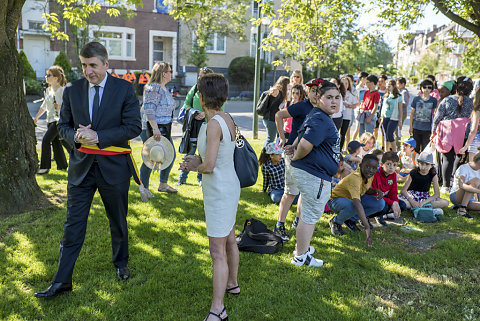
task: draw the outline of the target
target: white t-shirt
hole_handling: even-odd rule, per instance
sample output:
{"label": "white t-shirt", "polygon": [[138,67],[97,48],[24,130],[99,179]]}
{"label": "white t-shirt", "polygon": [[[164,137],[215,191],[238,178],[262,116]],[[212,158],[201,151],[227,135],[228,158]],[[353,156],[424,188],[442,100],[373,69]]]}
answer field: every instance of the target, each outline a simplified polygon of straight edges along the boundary
{"label": "white t-shirt", "polygon": [[[353,93],[349,91],[347,91],[345,97],[345,103],[349,105],[352,105],[356,103],[357,101],[357,99]],[[353,115],[353,108],[348,108],[344,106],[343,117],[344,120],[351,120]]]}
{"label": "white t-shirt", "polygon": [[465,183],[469,181],[474,178],[480,178],[480,170],[473,170],[469,164],[464,164],[459,167],[456,171],[454,177],[454,181],[453,186],[451,190],[451,194],[459,189],[459,177],[462,176],[464,177],[464,181]]}

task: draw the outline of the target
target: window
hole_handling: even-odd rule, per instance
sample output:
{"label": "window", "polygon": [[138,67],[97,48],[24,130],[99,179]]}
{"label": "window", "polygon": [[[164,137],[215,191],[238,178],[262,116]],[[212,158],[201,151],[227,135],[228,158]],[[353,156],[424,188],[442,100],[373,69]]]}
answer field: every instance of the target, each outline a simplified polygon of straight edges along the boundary
{"label": "window", "polygon": [[208,45],[206,49],[207,53],[226,53],[226,36],[222,36],[217,34],[218,33],[214,33],[209,39],[208,41]]}
{"label": "window", "polygon": [[105,46],[111,59],[128,60],[135,60],[135,30],[131,28],[107,26],[96,26],[90,25],[90,38],[98,41]]}
{"label": "window", "polygon": [[251,0],[253,1],[252,6],[252,17],[257,18],[258,16],[258,2],[255,0]]}
{"label": "window", "polygon": [[163,41],[161,37],[154,37],[153,44],[153,61],[155,62],[160,61],[164,61],[164,45]]}
{"label": "window", "polygon": [[32,30],[43,30],[42,25],[45,23],[41,21],[34,21],[28,20],[29,29]]}
{"label": "window", "polygon": [[96,0],[97,3],[104,7],[108,7],[119,8],[124,7],[131,10],[136,10],[136,6],[132,4],[128,4],[126,0],[118,0],[117,3],[112,3],[107,0]]}

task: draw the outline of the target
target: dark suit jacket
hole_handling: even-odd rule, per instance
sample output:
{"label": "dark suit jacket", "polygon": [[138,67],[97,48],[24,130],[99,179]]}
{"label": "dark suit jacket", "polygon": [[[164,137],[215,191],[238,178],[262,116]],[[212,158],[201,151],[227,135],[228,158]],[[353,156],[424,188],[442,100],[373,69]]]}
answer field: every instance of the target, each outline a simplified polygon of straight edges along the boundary
{"label": "dark suit jacket", "polygon": [[[79,128],[79,124],[86,126],[91,124],[89,110],[88,94],[89,84],[85,78],[67,84],[63,94],[63,101],[58,124],[58,129],[61,136],[74,147],[70,154],[68,173],[68,182],[74,185],[78,185],[82,182],[92,165],[93,161],[97,159],[103,178],[110,184],[116,184],[130,180],[131,174],[127,154],[110,156],[85,154],[77,150],[81,145],[74,142],[75,131]],[[93,128],[97,133],[99,142],[98,147],[102,149],[111,146],[128,147],[128,141],[138,136],[141,131],[141,123],[139,105],[132,84],[124,80],[113,77],[108,74],[99,109],[97,128]]]}

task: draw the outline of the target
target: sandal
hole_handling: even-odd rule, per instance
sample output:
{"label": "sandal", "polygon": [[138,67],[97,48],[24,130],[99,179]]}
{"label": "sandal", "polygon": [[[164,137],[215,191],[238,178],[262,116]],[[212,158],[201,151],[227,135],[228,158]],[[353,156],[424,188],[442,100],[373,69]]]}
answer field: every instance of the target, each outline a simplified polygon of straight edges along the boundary
{"label": "sandal", "polygon": [[210,311],[204,320],[204,321],[207,320],[210,315],[212,315],[218,318],[219,320],[224,321],[228,321],[228,314],[225,318],[221,318],[221,314],[225,312],[226,310],[225,306],[222,311],[218,314],[215,313]]}
{"label": "sandal", "polygon": [[240,292],[230,292],[232,291],[240,288],[238,284],[237,286],[230,288],[226,289],[226,291],[225,292],[232,295],[236,296],[240,295]]}
{"label": "sandal", "polygon": [[158,190],[159,192],[168,193],[175,193],[179,192],[175,189],[167,185],[168,186],[162,189],[159,186]]}
{"label": "sandal", "polygon": [[468,219],[472,219],[473,217],[469,215],[467,211],[466,206],[459,206],[457,210],[457,215],[464,217]]}

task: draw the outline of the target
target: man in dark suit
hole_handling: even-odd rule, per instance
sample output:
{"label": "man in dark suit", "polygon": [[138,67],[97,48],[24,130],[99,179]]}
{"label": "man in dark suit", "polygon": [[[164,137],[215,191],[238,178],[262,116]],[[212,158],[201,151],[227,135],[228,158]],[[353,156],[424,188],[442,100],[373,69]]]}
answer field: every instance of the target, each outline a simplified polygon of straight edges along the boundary
{"label": "man in dark suit", "polygon": [[97,42],[89,42],[81,51],[80,58],[85,79],[81,79],[68,84],[64,91],[62,107],[58,127],[60,135],[75,148],[70,152],[67,192],[67,212],[64,233],[61,243],[58,269],[49,288],[34,295],[39,298],[50,298],[72,290],[72,277],[74,265],[82,247],[85,235],[88,215],[94,194],[98,188],[110,223],[113,256],[113,260],[118,277],[122,280],[128,279],[129,273],[127,266],[128,260],[128,235],[126,218],[128,207],[128,193],[132,172],[131,151],[128,141],[141,133],[141,124],[138,101],[131,84],[108,74],[108,54],[104,46]]}

